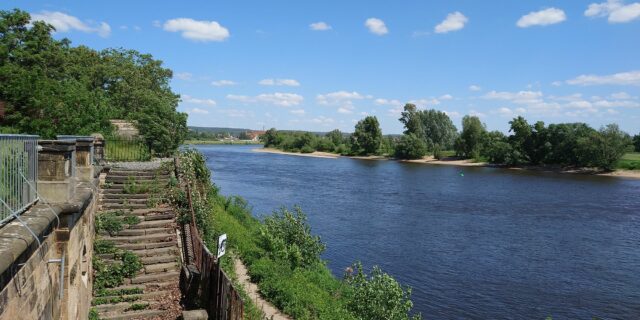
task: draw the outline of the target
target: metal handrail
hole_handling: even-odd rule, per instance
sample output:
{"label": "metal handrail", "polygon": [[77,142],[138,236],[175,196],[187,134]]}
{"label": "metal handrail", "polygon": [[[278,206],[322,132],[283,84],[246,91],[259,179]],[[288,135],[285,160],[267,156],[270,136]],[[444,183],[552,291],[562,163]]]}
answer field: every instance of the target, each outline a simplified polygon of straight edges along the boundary
{"label": "metal handrail", "polygon": [[38,136],[34,135],[0,134],[0,198],[5,205],[0,206],[0,225],[4,225],[18,215],[22,213],[30,206],[38,200],[37,190],[38,162]]}

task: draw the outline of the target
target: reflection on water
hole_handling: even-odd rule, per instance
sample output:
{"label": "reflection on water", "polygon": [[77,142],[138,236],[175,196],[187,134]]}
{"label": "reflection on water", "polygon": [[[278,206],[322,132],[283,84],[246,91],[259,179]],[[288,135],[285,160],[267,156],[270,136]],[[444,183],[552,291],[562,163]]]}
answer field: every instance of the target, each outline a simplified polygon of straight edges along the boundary
{"label": "reflection on water", "polygon": [[552,314],[555,319],[590,319],[594,317],[628,319],[640,319],[640,180],[482,168],[465,168],[380,161],[311,158],[250,152],[256,146],[198,146],[208,159],[214,181],[226,195],[240,195],[248,199],[258,217],[281,206],[299,204],[307,214],[313,229],[327,244],[325,258],[336,275],[355,260],[361,260],[365,266],[377,264],[404,284],[412,287],[415,309],[429,318],[542,319]]}

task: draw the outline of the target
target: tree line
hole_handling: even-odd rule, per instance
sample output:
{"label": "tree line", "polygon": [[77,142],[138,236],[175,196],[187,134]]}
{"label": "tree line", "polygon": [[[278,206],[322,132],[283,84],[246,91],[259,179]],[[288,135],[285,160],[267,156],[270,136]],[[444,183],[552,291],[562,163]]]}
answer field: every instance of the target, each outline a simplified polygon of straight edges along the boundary
{"label": "tree line", "polygon": [[162,66],[162,61],[154,59],[151,55],[125,49],[107,49],[99,51],[83,46],[73,47],[68,39],[56,40],[52,38],[53,26],[41,21],[33,21],[27,12],[15,9],[11,11],[0,11],[0,101],[6,105],[5,116],[1,120],[0,132],[37,134],[44,138],[53,138],[59,134],[86,135],[93,133],[112,134],[114,129],[110,123],[109,119],[123,119],[136,122],[139,130],[153,151],[158,154],[166,154],[176,149],[182,142],[187,131],[186,123],[187,115],[176,111],[180,97],[171,90],[169,84],[173,72]]}
{"label": "tree line", "polygon": [[546,125],[542,120],[530,125],[525,118],[519,116],[510,121],[509,135],[496,131],[488,131],[485,124],[476,116],[465,115],[462,120],[462,128],[460,132],[446,113],[436,110],[418,110],[415,105],[408,103],[404,107],[399,120],[404,126],[403,136],[383,136],[376,116],[368,116],[357,123],[353,134],[345,134],[336,129],[322,136],[306,132],[281,132],[272,127],[262,138],[265,147],[272,147],[287,151],[308,153],[316,151],[331,152],[344,155],[385,155],[400,159],[421,159],[427,155],[432,155],[438,160],[453,152],[459,158],[512,166],[525,165],[557,165],[565,167],[592,167],[608,170],[614,169],[616,164],[625,153],[633,151],[640,152],[640,134],[633,137],[623,131],[615,124],[609,124],[597,130],[584,123],[563,123]]}

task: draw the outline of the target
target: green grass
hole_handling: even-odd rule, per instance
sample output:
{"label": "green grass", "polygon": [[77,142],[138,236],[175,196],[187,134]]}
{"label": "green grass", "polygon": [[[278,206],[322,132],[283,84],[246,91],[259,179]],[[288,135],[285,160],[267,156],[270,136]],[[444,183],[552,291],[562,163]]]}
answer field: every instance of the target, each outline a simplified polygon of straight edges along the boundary
{"label": "green grass", "polygon": [[619,160],[616,166],[617,169],[634,170],[640,170],[640,152],[636,152],[632,153],[628,153],[623,156],[621,160]]}
{"label": "green grass", "polygon": [[106,160],[115,162],[126,161],[148,161],[152,158],[149,148],[140,140],[131,139],[133,140],[107,139],[105,142],[105,156]]}
{"label": "green grass", "polygon": [[210,140],[185,140],[184,144],[187,145],[262,145],[262,142],[258,141],[241,140],[235,141]]}

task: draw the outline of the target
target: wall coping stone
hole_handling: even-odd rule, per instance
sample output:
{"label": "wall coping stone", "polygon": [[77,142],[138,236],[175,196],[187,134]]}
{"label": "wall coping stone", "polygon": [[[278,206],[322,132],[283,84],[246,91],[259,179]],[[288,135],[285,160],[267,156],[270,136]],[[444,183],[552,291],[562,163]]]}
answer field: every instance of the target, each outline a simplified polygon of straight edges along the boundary
{"label": "wall coping stone", "polygon": [[40,147],[41,145],[43,151],[63,152],[67,152],[75,150],[76,141],[58,140],[39,140],[38,143]]}

